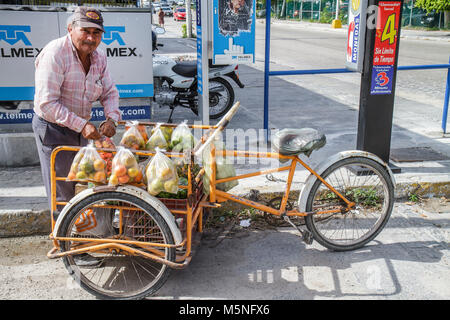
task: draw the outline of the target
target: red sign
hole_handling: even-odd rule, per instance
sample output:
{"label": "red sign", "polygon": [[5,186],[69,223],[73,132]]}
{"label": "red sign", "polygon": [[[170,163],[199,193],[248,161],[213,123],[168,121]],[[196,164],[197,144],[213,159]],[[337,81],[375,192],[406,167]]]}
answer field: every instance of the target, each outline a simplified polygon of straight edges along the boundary
{"label": "red sign", "polygon": [[399,34],[399,23],[401,11],[401,1],[380,1],[378,4],[378,11],[377,22],[374,46],[373,65],[371,81],[371,94],[392,94],[392,84],[394,72],[395,59]]}
{"label": "red sign", "polygon": [[399,36],[398,28],[399,24],[401,5],[401,1],[380,1],[378,5],[378,12],[374,50],[373,65],[394,65],[397,45],[397,40]]}

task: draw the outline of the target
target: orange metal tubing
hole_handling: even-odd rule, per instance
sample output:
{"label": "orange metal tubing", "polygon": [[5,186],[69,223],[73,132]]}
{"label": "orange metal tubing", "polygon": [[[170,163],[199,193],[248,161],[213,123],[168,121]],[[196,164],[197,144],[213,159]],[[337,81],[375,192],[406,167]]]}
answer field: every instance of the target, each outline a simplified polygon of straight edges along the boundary
{"label": "orange metal tubing", "polygon": [[96,245],[89,247],[67,251],[59,253],[55,253],[54,248],[48,252],[47,256],[51,259],[63,257],[69,255],[79,254],[89,252],[98,251],[111,248],[120,250],[128,252],[135,255],[140,255],[155,261],[166,265],[172,268],[177,269],[181,269],[185,267],[190,263],[190,259],[186,259],[184,263],[177,263],[167,260],[146,252],[133,248],[131,248],[125,245],[116,243],[106,243],[104,244]]}
{"label": "orange metal tubing", "polygon": [[256,176],[270,173],[277,172],[285,171],[290,169],[292,167],[290,166],[284,166],[286,167],[282,167],[271,169],[250,173],[237,176],[216,180],[216,184],[242,179]]}

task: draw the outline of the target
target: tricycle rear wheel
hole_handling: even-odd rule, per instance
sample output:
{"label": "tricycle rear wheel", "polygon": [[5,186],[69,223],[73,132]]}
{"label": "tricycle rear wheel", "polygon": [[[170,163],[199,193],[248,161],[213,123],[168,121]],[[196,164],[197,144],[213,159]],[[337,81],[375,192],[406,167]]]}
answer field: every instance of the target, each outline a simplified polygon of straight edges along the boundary
{"label": "tricycle rear wheel", "polygon": [[[167,224],[158,211],[146,202],[132,195],[116,192],[93,193],[74,206],[66,215],[61,225],[59,237],[78,237],[98,239],[119,239],[167,244],[174,245],[174,238]],[[171,269],[166,265],[141,256],[131,254],[125,251],[115,250],[104,250],[99,252],[89,252],[89,258],[98,260],[101,265],[97,266],[83,266],[79,256],[69,255],[63,258],[64,263],[70,274],[81,287],[98,298],[107,299],[141,299],[153,294],[160,289],[167,279]],[[127,244],[129,246],[153,254],[158,254],[163,258],[172,262],[175,261],[175,248],[163,248],[148,250]],[[62,252],[88,244],[74,241],[61,241],[61,248]],[[122,222],[122,233],[118,234],[120,230],[117,207],[130,208],[123,209]]]}

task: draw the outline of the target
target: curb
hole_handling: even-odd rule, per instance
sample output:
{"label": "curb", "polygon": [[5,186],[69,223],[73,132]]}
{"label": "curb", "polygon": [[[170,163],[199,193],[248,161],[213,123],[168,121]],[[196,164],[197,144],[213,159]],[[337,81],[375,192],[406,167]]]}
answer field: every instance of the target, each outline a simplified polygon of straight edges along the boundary
{"label": "curb", "polygon": [[43,234],[50,234],[51,230],[50,210],[25,210],[0,210],[0,238],[13,237],[19,237]]}
{"label": "curb", "polygon": [[[35,235],[43,235],[51,233],[51,222],[49,210],[25,210],[0,210],[0,238],[17,237],[21,237]],[[396,184],[395,193],[395,199],[398,201],[407,201],[410,195],[414,194],[420,198],[424,198],[443,197],[450,198],[450,181],[448,182],[416,182],[410,183],[404,182]],[[246,206],[230,201],[225,203],[222,207],[215,209],[221,212],[232,210],[237,210],[246,208]],[[260,194],[261,201],[267,201],[272,198],[282,196],[283,192],[279,190],[274,192],[266,191],[262,190]],[[242,196],[248,195],[252,188],[242,188],[236,194]],[[298,197],[298,190],[291,191]]]}

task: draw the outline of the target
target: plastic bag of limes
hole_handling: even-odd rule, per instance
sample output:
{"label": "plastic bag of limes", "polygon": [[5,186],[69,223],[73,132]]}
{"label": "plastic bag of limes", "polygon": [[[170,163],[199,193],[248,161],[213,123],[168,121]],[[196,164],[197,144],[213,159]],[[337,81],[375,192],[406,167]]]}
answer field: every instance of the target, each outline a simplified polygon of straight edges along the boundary
{"label": "plastic bag of limes", "polygon": [[92,142],[87,146],[82,148],[76,155],[72,163],[71,168],[67,177],[67,180],[72,181],[90,181],[98,183],[107,183],[106,168],[106,163],[100,156]]}
{"label": "plastic bag of limes", "polygon": [[[154,129],[153,128],[152,133],[150,137],[146,143],[145,149],[151,151],[155,151],[157,147],[158,148],[163,149],[167,149],[169,144],[168,143],[167,136],[162,129],[161,124],[158,123]],[[170,136],[169,139],[170,141]]]}
{"label": "plastic bag of limes", "polygon": [[166,192],[174,194],[177,194],[178,190],[178,186],[179,180],[175,164],[173,163],[171,159],[164,154],[160,148],[156,148],[156,154],[149,163],[146,169],[147,187],[148,192],[152,195],[155,196],[162,192]]}

